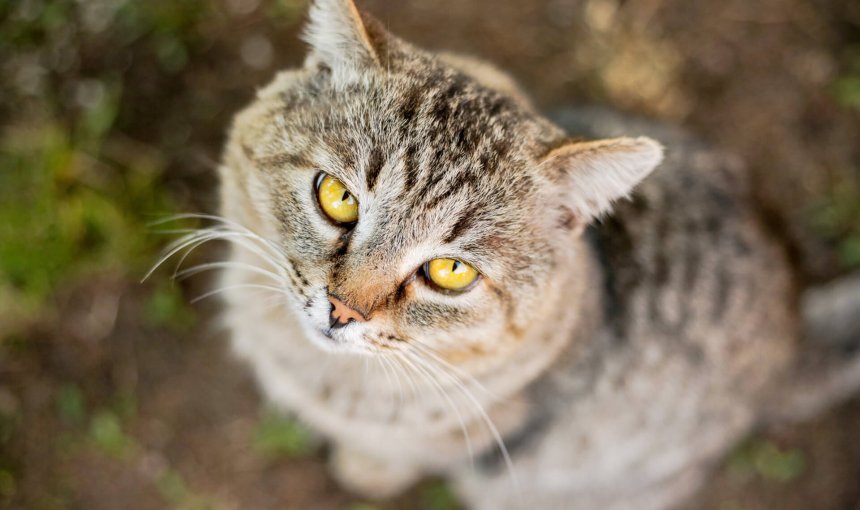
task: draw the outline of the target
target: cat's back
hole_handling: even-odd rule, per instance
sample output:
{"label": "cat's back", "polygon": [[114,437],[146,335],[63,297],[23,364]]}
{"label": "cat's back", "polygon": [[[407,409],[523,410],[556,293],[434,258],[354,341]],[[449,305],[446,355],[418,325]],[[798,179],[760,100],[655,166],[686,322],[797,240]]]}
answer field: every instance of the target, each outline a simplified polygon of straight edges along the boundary
{"label": "cat's back", "polygon": [[649,122],[632,120],[594,110],[573,114],[564,122],[570,130],[586,129],[588,135],[611,136],[615,130],[651,136],[666,144],[666,160],[636,191],[629,200],[618,203],[612,215],[596,226],[592,234],[593,246],[605,270],[605,298],[606,324],[617,341],[648,351],[682,357],[691,365],[699,367],[702,378],[708,378],[751,396],[787,363],[793,349],[796,330],[795,293],[784,249],[764,227],[745,169],[737,158],[713,150],[684,133]]}

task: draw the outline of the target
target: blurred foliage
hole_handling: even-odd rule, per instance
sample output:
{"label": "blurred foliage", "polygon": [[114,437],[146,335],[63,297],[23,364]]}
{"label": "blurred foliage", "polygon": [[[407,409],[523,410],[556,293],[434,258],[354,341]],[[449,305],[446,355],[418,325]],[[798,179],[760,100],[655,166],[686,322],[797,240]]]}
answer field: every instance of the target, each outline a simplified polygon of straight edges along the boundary
{"label": "blurred foliage", "polygon": [[860,108],[860,44],[854,44],[846,47],[843,51],[843,55],[841,59],[845,68],[843,73],[835,82],[833,86],[833,93],[837,101],[845,107]]}
{"label": "blurred foliage", "polygon": [[159,171],[156,165],[138,161],[134,167],[124,167],[100,158],[100,153],[86,148],[100,145],[101,134],[91,126],[103,126],[105,121],[90,119],[104,114],[101,107],[85,118],[85,136],[75,141],[54,124],[8,130],[0,141],[0,279],[0,303],[15,303],[20,313],[36,310],[59,285],[73,281],[95,271],[139,272],[151,262],[157,250],[157,239],[150,235],[146,214],[175,210],[169,198],[155,186]]}
{"label": "blurred foliage", "polygon": [[163,498],[174,508],[178,510],[216,510],[219,506],[207,498],[194,493],[189,489],[187,484],[182,475],[178,471],[168,468],[163,471],[156,481],[156,488]]}
{"label": "blurred foliage", "polygon": [[171,470],[165,470],[158,479],[156,483],[159,492],[166,500],[174,505],[178,505],[187,500],[190,493],[182,476],[178,472]]}
{"label": "blurred foliage", "polygon": [[[816,234],[824,238],[835,246],[839,261],[845,268],[860,268],[860,191],[860,184],[856,180],[857,171],[849,171],[837,172],[838,179],[835,185],[812,210],[808,217]],[[839,104],[846,108],[860,109],[860,44],[849,44],[843,49],[839,58],[843,70],[832,85],[833,96]]]}
{"label": "blurred foliage", "polygon": [[0,502],[4,498],[11,497],[15,492],[16,483],[15,478],[10,472],[0,469]]}
{"label": "blurred foliage", "polygon": [[163,284],[157,286],[146,303],[144,311],[148,321],[153,324],[170,328],[180,332],[190,330],[195,323],[195,316],[188,307],[186,298],[175,285]]}
{"label": "blurred foliage", "polygon": [[379,507],[369,503],[360,502],[362,503],[355,503],[348,506],[347,510],[380,510]]}
{"label": "blurred foliage", "polygon": [[90,422],[89,435],[93,443],[103,452],[112,456],[120,458],[124,458],[130,455],[137,446],[136,441],[124,433],[119,416],[110,410],[102,410],[94,415]]}
{"label": "blurred foliage", "polygon": [[851,268],[860,267],[860,224],[858,220],[860,216],[860,203],[857,184],[850,180],[846,180],[837,186],[814,207],[807,216],[814,231],[825,240],[834,244],[841,263],[846,267]]}
{"label": "blurred foliage", "polygon": [[454,510],[460,507],[456,498],[447,484],[441,481],[436,481],[425,486],[421,491],[421,498],[427,510]]}
{"label": "blurred foliage", "polygon": [[281,456],[291,458],[306,456],[313,452],[315,446],[312,435],[308,429],[296,421],[270,410],[263,414],[257,426],[253,441],[254,448],[262,454],[272,456]]}
{"label": "blurred foliage", "polygon": [[[44,316],[51,297],[61,287],[104,272],[137,277],[152,262],[163,239],[153,235],[148,225],[154,218],[175,212],[179,208],[162,185],[167,162],[157,149],[127,137],[120,124],[124,93],[129,83],[116,61],[91,69],[85,60],[95,45],[105,45],[99,59],[120,61],[124,51],[143,40],[152,48],[165,72],[178,72],[186,63],[188,46],[200,43],[198,26],[209,13],[209,2],[185,0],[178,2],[136,2],[95,0],[91,2],[26,0],[0,4],[0,29],[4,44],[0,46],[0,61],[8,62],[3,69],[9,76],[0,99],[0,109],[14,112],[0,134],[0,325],[0,338],[9,337],[32,318]],[[154,299],[153,320],[162,325],[174,319],[187,326],[190,317],[174,291],[161,290]]]}
{"label": "blurred foliage", "polygon": [[268,5],[267,16],[273,21],[288,24],[293,24],[297,22],[306,11],[308,6],[308,0],[275,0]]}
{"label": "blurred foliage", "polygon": [[753,438],[739,446],[729,458],[728,463],[728,472],[736,477],[745,478],[753,476],[759,476],[766,480],[782,483],[790,482],[803,475],[806,469],[806,461],[804,453],[797,449],[781,447],[773,441],[762,438]]}
{"label": "blurred foliage", "polygon": [[59,417],[62,422],[68,425],[79,425],[85,422],[87,414],[85,398],[80,389],[76,386],[67,384],[59,388],[56,400],[56,406]]}

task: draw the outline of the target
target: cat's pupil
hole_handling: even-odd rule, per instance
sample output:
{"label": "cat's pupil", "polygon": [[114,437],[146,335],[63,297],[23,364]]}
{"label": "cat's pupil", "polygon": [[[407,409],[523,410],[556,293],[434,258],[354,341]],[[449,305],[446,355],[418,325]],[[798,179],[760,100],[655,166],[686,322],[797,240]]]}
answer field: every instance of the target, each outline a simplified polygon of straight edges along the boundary
{"label": "cat's pupil", "polygon": [[460,265],[460,262],[455,260],[452,265],[452,272],[456,272]]}
{"label": "cat's pupil", "polygon": [[344,191],[341,201],[346,202],[350,196],[350,195],[349,191]]}

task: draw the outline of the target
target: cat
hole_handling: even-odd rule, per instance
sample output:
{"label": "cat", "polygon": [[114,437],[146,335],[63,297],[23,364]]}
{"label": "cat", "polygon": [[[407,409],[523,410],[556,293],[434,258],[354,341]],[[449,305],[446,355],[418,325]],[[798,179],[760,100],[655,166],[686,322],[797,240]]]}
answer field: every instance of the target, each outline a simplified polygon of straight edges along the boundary
{"label": "cat", "polygon": [[[223,319],[231,331],[235,351],[248,362],[267,398],[309,425],[332,444],[331,473],[345,488],[373,498],[392,497],[426,475],[449,477],[466,506],[477,509],[670,509],[698,489],[711,466],[738,440],[765,421],[806,416],[851,393],[860,383],[860,361],[841,359],[826,341],[812,342],[803,335],[834,336],[825,329],[860,310],[857,285],[811,295],[805,317],[783,246],[761,225],[741,163],[669,128],[597,110],[570,110],[556,115],[567,131],[535,110],[511,78],[488,64],[466,57],[425,52],[394,36],[350,0],[314,0],[305,33],[310,49],[303,67],[282,72],[234,120],[221,164],[221,225],[185,239],[181,247],[218,238],[234,242],[228,260],[220,263],[225,302]],[[805,353],[813,345],[822,354],[813,365]]]}

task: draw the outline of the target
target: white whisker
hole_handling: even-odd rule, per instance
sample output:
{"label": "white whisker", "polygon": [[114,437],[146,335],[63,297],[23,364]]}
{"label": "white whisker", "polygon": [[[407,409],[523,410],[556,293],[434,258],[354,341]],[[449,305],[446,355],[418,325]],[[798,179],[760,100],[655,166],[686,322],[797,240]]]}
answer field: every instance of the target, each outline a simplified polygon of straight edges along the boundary
{"label": "white whisker", "polygon": [[278,283],[282,282],[281,276],[270,271],[265,270],[254,265],[238,262],[224,261],[226,262],[218,262],[204,263],[179,271],[175,274],[175,278],[179,279],[183,279],[203,272],[220,269],[235,269],[244,270],[265,276]]}
{"label": "white whisker", "polygon": [[268,285],[254,284],[239,284],[237,285],[231,285],[219,288],[205,293],[195,298],[190,301],[192,304],[227,291],[241,289],[256,289],[274,291],[283,294],[285,289]]}
{"label": "white whisker", "polygon": [[398,374],[398,367],[391,358],[383,355],[379,357],[391,367],[392,372],[397,382],[399,394],[399,398],[397,408],[398,414],[404,406],[405,398],[403,385],[401,380]]}
{"label": "white whisker", "polygon": [[[458,407],[444,389],[437,379],[427,369],[413,363],[411,359],[404,355],[401,360],[413,369],[416,374],[424,375],[424,379],[431,383],[431,385],[448,404],[454,412],[457,418],[464,437],[464,441],[466,446],[468,455],[474,469],[474,452],[471,441],[465,421]],[[405,350],[402,354],[406,354]]]}
{"label": "white whisker", "polygon": [[[440,375],[446,376],[463,395],[472,403],[491,434],[502,455],[510,476],[518,493],[519,484],[509,452],[500,433],[495,425],[480,403],[465,386],[462,382],[452,375],[439,367],[436,367]],[[417,351],[403,351],[408,354],[411,353],[416,355],[412,359],[418,364],[423,365],[429,369],[433,367],[424,359],[419,356]]]}
{"label": "white whisker", "polygon": [[[383,356],[373,356],[373,357],[383,369],[386,376],[387,385],[392,391],[394,386],[392,379],[397,381],[398,385],[400,384],[399,380],[393,372],[394,371]],[[389,393],[389,400],[391,407],[391,412],[394,416],[399,409],[395,401],[393,393]],[[402,403],[402,386],[401,388],[401,405]]]}
{"label": "white whisker", "polygon": [[481,391],[494,402],[498,402],[504,400],[489,390],[474,377],[441,357],[441,353],[437,350],[417,339],[411,339],[410,346],[420,351],[426,356],[463,378],[465,383],[474,385],[477,389]]}

